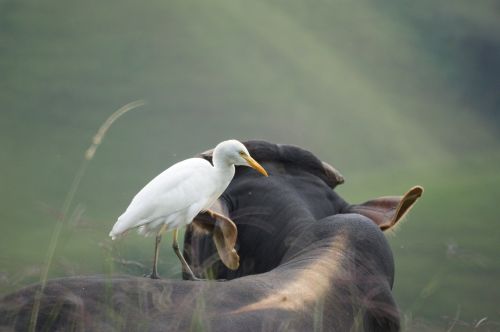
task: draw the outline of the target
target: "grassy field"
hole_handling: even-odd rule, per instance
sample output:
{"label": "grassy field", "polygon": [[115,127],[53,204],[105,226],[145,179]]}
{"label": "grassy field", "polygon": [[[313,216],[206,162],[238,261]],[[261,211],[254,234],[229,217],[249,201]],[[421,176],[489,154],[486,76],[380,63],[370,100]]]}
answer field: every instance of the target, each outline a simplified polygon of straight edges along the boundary
{"label": "grassy field", "polygon": [[[382,195],[402,194],[412,185],[422,184],[427,192],[400,228],[389,236],[397,264],[395,292],[409,330],[470,330],[486,316],[479,329],[500,329],[500,276],[498,215],[500,147],[499,86],[500,25],[494,0],[471,5],[467,0],[456,1],[451,9],[444,1],[382,2],[320,1],[306,4],[300,1],[152,1],[140,4],[133,1],[15,1],[0,1],[0,198],[2,206],[0,213],[0,294],[39,280],[52,233],[68,190],[94,133],[110,113],[132,100],[144,99],[148,104],[125,115],[113,126],[86,171],[71,209],[71,218],[58,239],[50,276],[121,272],[141,275],[148,271],[153,247],[152,240],[132,235],[125,241],[111,244],[106,234],[134,194],[151,178],[176,161],[210,148],[225,138],[258,138],[306,147],[341,170],[348,181],[337,190],[350,202],[359,202]],[[179,268],[175,257],[165,245],[160,268],[164,276],[179,277]],[[139,263],[116,262],[115,257]]]}

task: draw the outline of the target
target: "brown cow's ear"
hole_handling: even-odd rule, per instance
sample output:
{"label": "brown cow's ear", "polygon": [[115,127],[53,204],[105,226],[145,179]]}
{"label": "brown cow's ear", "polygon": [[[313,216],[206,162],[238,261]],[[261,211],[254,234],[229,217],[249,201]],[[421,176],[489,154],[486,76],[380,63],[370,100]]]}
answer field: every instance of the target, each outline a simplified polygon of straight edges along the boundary
{"label": "brown cow's ear", "polygon": [[193,219],[192,223],[193,227],[193,232],[197,233],[208,234],[206,233],[212,234],[214,230],[215,224],[215,220],[207,213],[200,213]]}
{"label": "brown cow's ear", "polygon": [[213,239],[217,249],[220,258],[223,263],[227,267],[232,270],[238,269],[239,265],[239,256],[234,248],[236,243],[237,235],[237,229],[235,224],[228,218],[222,218],[216,215],[216,222],[213,234]]}
{"label": "brown cow's ear", "polygon": [[357,205],[351,205],[347,207],[346,212],[351,213],[357,213],[366,216],[372,220],[384,231],[393,227],[411,208],[423,192],[423,188],[420,186],[415,186],[402,196],[392,196],[382,197]]}
{"label": "brown cow's ear", "polygon": [[238,269],[239,265],[239,256],[234,248],[236,244],[237,236],[237,228],[233,221],[228,216],[228,211],[226,206],[221,200],[217,200],[207,212],[199,214],[193,221],[194,226],[199,230],[211,233],[218,253],[221,260],[225,266],[232,270]]}

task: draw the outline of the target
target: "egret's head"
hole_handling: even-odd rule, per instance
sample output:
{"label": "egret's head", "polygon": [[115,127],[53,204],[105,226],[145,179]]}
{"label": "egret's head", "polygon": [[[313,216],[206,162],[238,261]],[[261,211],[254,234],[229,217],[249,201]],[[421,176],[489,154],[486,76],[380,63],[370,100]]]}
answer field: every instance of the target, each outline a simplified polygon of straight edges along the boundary
{"label": "egret's head", "polygon": [[248,166],[253,168],[262,174],[268,177],[268,175],[264,168],[256,161],[251,157],[246,147],[240,142],[236,140],[228,140],[222,142],[218,144],[214,150],[213,155],[214,166],[218,162],[224,162],[230,164],[242,166]]}

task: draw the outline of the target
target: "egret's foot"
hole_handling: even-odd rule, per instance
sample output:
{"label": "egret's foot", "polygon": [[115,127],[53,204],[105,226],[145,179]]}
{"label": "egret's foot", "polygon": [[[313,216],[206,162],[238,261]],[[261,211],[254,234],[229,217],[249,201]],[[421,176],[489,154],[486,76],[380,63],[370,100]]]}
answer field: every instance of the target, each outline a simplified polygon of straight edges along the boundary
{"label": "egret's foot", "polygon": [[197,277],[193,274],[185,272],[182,273],[182,278],[183,280],[192,281],[205,281],[208,279],[199,278]]}
{"label": "egret's foot", "polygon": [[185,280],[192,281],[201,281],[218,282],[225,282],[229,280],[227,279],[208,279],[200,278],[193,276],[186,275],[185,278]]}
{"label": "egret's foot", "polygon": [[144,277],[147,277],[151,279],[161,279],[158,274],[153,272],[154,273],[149,274],[145,274]]}
{"label": "egret's foot", "polygon": [[191,278],[191,277],[186,280],[191,281],[205,281],[208,279],[196,278],[198,277]]}

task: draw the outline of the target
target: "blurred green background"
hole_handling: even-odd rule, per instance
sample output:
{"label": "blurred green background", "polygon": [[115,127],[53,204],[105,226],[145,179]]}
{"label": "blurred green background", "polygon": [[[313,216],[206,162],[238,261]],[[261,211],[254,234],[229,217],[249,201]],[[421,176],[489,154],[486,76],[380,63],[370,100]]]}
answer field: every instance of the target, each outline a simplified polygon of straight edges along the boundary
{"label": "blurred green background", "polygon": [[[75,198],[70,220],[60,236],[49,276],[107,273],[144,274],[152,261],[153,241],[133,234],[112,245],[106,234],[134,195],[147,181],[171,164],[214,146],[220,140],[257,138],[304,147],[338,168],[347,180],[337,191],[352,204],[383,195],[402,194],[416,183],[425,187],[425,195],[398,230],[389,236],[397,266],[394,292],[407,330],[472,330],[479,322],[479,329],[500,330],[500,229],[499,225],[500,171],[500,4],[496,1],[380,1],[212,0],[136,1],[0,0],[0,223],[0,290],[2,294],[39,280],[52,233],[69,187],[97,128],[114,110],[133,100],[144,99],[148,104],[125,115],[114,125],[89,166]],[[180,267],[166,240],[161,255],[160,274],[178,278]]]}

